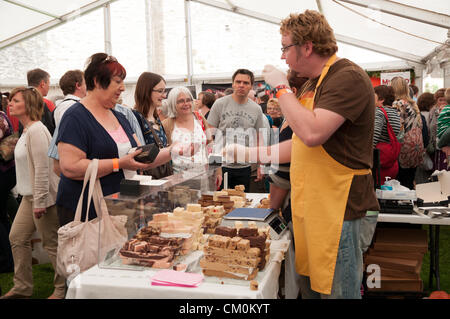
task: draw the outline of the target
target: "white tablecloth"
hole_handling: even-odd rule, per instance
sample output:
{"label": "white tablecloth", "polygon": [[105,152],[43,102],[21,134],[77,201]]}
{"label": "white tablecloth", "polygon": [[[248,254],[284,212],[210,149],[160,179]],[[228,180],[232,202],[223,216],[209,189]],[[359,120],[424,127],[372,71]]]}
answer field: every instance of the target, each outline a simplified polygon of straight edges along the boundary
{"label": "white tablecloth", "polygon": [[419,212],[415,209],[415,214],[379,214],[377,221],[379,222],[402,223],[420,224],[427,225],[450,225],[450,218],[447,217],[443,218],[432,218]]}
{"label": "white tablecloth", "polygon": [[278,279],[280,272],[280,263],[272,262],[258,275],[263,275],[257,291],[250,290],[249,282],[245,281],[242,285],[222,284],[213,282],[209,282],[206,276],[204,282],[198,288],[190,288],[155,286],[151,286],[151,277],[157,272],[153,270],[136,271],[130,270],[100,269],[96,266],[79,275],[71,281],[66,297],[68,299],[101,299],[105,298],[112,299],[223,299],[276,299],[278,290]]}

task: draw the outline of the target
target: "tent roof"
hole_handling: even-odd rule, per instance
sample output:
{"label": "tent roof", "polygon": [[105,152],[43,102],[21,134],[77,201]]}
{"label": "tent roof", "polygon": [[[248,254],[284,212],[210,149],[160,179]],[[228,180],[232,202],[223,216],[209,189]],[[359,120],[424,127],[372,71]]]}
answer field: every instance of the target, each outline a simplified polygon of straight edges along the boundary
{"label": "tent roof", "polygon": [[425,63],[441,46],[450,46],[450,6],[447,0],[424,1],[416,0],[400,0],[396,1],[378,0],[308,0],[298,1],[282,0],[272,1],[250,0],[245,1],[229,0],[193,0],[204,4],[223,8],[241,14],[258,18],[273,23],[278,23],[292,12],[301,12],[307,9],[317,10],[323,13],[334,30],[337,40],[341,42],[416,63]]}
{"label": "tent roof", "polygon": [[70,21],[115,0],[67,0],[63,1],[45,0],[0,0],[0,49],[6,47],[58,25],[65,22]]}
{"label": "tent roof", "polygon": [[[292,12],[302,12],[307,9],[317,10],[323,13],[333,28],[338,42],[347,44],[391,56],[405,61],[410,65],[423,65],[439,55],[440,60],[449,58],[446,54],[450,44],[450,6],[448,0],[423,1],[419,0],[399,0],[395,1],[383,0],[304,0],[300,1],[284,0],[271,1],[267,0],[190,0],[195,2],[225,10],[271,23],[277,24]],[[67,0],[63,1],[45,0],[0,0],[0,50],[18,42],[106,5],[117,0]]]}

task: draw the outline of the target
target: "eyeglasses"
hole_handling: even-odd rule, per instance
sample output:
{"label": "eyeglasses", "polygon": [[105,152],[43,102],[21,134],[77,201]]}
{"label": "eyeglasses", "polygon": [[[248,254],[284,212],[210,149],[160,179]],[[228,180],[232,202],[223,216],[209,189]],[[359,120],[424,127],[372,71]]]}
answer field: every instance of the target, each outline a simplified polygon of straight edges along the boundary
{"label": "eyeglasses", "polygon": [[177,100],[176,103],[180,105],[186,103],[191,103],[192,101],[192,99],[180,99],[182,100]]}
{"label": "eyeglasses", "polygon": [[155,90],[154,89],[151,91],[159,93],[160,94],[161,94],[165,93],[165,89],[161,89]]}
{"label": "eyeglasses", "polygon": [[285,46],[281,48],[282,53],[284,53],[291,47],[296,45],[298,44],[292,44]]}

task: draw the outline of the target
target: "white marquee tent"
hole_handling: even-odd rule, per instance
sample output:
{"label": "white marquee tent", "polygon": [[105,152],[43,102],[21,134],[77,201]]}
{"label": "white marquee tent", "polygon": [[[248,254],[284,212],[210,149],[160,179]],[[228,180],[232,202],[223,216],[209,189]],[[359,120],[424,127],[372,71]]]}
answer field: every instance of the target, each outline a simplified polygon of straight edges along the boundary
{"label": "white marquee tent", "polygon": [[[423,76],[429,74],[444,78],[444,86],[450,87],[450,2],[446,0],[392,0],[279,0],[275,1],[255,0],[54,0],[0,0],[0,88],[17,84],[24,79],[25,69],[35,67],[51,69],[62,63],[62,69],[83,68],[85,59],[94,52],[104,51],[117,56],[130,72],[129,81],[135,80],[141,71],[150,70],[164,74],[167,78],[196,84],[200,81],[228,78],[236,66],[250,65],[257,75],[266,63],[283,65],[280,56],[279,21],[291,13],[312,9],[323,13],[333,28],[339,45],[340,55],[348,56],[367,70],[388,70],[415,69],[416,81],[420,86]],[[61,41],[54,34],[63,30],[65,24],[67,33]],[[64,71],[52,71],[52,84]],[[84,58],[82,62],[71,56],[76,52]],[[70,42],[61,47],[51,50],[60,42]],[[81,26],[85,27],[82,36],[77,31]],[[20,76],[14,75],[14,70],[20,70]],[[92,47],[87,46],[89,41],[94,43]],[[79,64],[73,65],[74,59]]]}

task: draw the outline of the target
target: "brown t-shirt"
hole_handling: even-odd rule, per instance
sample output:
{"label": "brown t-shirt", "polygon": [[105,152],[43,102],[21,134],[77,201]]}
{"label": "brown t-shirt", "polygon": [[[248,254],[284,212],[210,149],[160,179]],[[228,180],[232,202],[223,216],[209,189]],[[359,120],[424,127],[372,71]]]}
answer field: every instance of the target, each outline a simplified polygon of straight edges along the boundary
{"label": "brown t-shirt", "polygon": [[[315,97],[315,108],[323,108],[339,114],[346,119],[336,132],[322,145],[328,154],[344,166],[355,169],[363,169],[372,168],[373,160],[373,150],[372,143],[373,139],[375,107],[374,102],[374,91],[370,80],[365,71],[352,62],[346,59],[340,59],[330,67],[329,71],[318,88]],[[379,205],[375,195],[372,175],[358,175],[353,178],[348,199],[344,220],[351,220],[364,217],[367,210],[379,211]],[[314,89],[318,78],[310,82],[310,88]]]}

